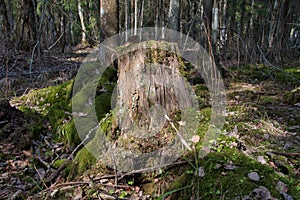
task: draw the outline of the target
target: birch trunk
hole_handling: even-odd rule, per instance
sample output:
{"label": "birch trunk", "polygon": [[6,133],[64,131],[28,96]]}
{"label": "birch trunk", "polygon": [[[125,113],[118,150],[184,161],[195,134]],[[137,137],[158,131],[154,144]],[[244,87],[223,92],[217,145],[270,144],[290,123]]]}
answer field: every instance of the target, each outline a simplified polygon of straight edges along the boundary
{"label": "birch trunk", "polygon": [[78,0],[78,5],[77,3],[78,7],[78,14],[80,19],[82,31],[82,34],[81,43],[85,44],[86,42],[86,31],[87,33],[86,28],[84,23],[83,8],[82,10],[81,0]]}

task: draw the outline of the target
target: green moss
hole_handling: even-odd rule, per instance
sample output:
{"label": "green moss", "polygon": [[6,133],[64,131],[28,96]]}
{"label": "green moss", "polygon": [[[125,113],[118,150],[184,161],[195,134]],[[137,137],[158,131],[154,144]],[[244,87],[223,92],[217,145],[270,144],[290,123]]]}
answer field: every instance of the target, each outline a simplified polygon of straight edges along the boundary
{"label": "green moss", "polygon": [[[77,133],[71,113],[72,113],[71,96],[73,84],[73,80],[72,80],[60,85],[31,91],[27,94],[14,99],[13,102],[19,104],[19,109],[28,114],[38,113],[50,121],[50,124],[54,134],[54,140],[63,141],[69,145],[76,145],[80,143],[80,139]],[[97,87],[95,102],[95,106],[96,107],[86,111],[89,113],[94,111],[92,109],[96,109],[96,113],[99,120],[100,121],[110,109],[111,105],[111,95],[115,87],[117,79],[117,70],[112,67],[108,67],[103,73],[99,80],[93,82],[83,86],[79,93],[75,94],[73,104],[80,106],[84,105],[89,99],[89,94],[91,94],[91,89]],[[37,127],[33,127],[35,132],[42,128],[42,124]],[[85,65],[91,65],[94,63],[88,63]],[[88,123],[85,124],[88,128]]]}
{"label": "green moss", "polygon": [[109,112],[111,108],[111,96],[112,96],[111,92],[104,92],[104,93],[96,97],[95,102],[95,104],[96,114],[99,121],[105,116],[105,114]]}
{"label": "green moss", "polygon": [[[190,175],[186,173],[182,175],[170,186],[169,191],[175,190],[190,185],[193,187],[186,188],[177,192],[172,195],[172,199],[190,199],[192,195],[195,199],[199,198],[204,199],[232,199],[239,196],[242,197],[249,194],[254,189],[262,185],[269,189],[273,197],[277,198],[281,197],[275,186],[279,180],[288,183],[285,177],[279,175],[271,168],[266,165],[263,165],[245,155],[241,152],[234,148],[225,147],[222,151],[209,153],[205,158],[199,160],[200,165],[204,167],[205,176],[201,178],[194,175]],[[260,176],[262,181],[256,182],[252,181],[247,177],[248,173],[256,171]],[[300,193],[296,191],[295,185],[290,184],[289,187],[291,195],[296,196]],[[224,168],[224,164],[228,164],[231,161],[237,168],[233,170],[227,170]],[[185,169],[188,173],[188,168]]]}
{"label": "green moss", "polygon": [[[194,178],[193,176],[187,173],[183,173],[179,178],[175,180],[171,186],[170,191],[174,191],[178,190],[178,192],[172,194],[172,199],[191,199],[191,194],[193,193],[192,191],[192,187],[187,187],[185,186],[193,185]],[[191,181],[192,179],[193,181]]]}
{"label": "green moss", "polygon": [[[19,104],[18,109],[24,112],[27,116],[32,116],[36,113],[40,115],[38,119],[36,120],[37,122],[41,121],[41,117],[49,120],[53,131],[56,133],[57,129],[62,125],[64,120],[65,120],[70,116],[71,110],[71,106],[70,101],[73,83],[72,80],[57,86],[52,86],[45,88],[37,90],[32,90],[27,94],[16,98],[12,100],[12,104],[13,103]],[[36,123],[40,125],[38,126],[31,127],[33,133],[37,132],[40,133],[42,128],[42,123]],[[74,132],[71,134],[77,134]]]}
{"label": "green moss", "polygon": [[90,167],[96,163],[96,158],[84,147],[77,153],[72,163],[68,165],[64,171],[65,174],[68,174],[68,178],[71,179],[79,174],[81,174],[85,172],[89,169],[92,168]]}
{"label": "green moss", "polygon": [[68,82],[61,84],[63,85],[55,86],[50,86],[50,87],[37,90],[33,90],[27,94],[13,100],[12,99],[13,104],[15,102],[21,102],[19,109],[25,112],[28,110],[23,110],[24,108],[28,108],[35,111],[40,114],[44,115],[48,114],[49,110],[49,108],[59,103],[59,104],[63,102],[69,102],[71,94],[73,81],[68,81]]}
{"label": "green moss", "polygon": [[206,107],[208,108],[201,109],[200,112],[199,121],[199,125],[197,131],[198,134],[200,134],[200,136],[205,134],[208,129],[210,121],[211,115],[211,111],[212,111],[210,107]]}
{"label": "green moss", "polygon": [[265,105],[270,104],[274,104],[278,102],[278,99],[276,97],[272,96],[262,96],[260,99],[260,103]]}
{"label": "green moss", "polygon": [[291,74],[296,78],[299,80],[300,80],[300,72],[299,67],[291,67],[289,68],[285,68],[284,71]]}
{"label": "green moss", "polygon": [[287,83],[293,85],[299,86],[300,84],[300,75],[299,68],[295,67],[277,67],[279,68],[269,66],[257,65],[244,65],[246,66],[241,66],[235,69],[233,69],[233,72],[236,72],[235,81],[248,82],[256,82],[269,81],[274,81],[282,83]]}
{"label": "green moss", "polygon": [[70,145],[74,145],[79,144],[81,140],[80,139],[78,134],[77,133],[76,129],[73,118],[70,122],[66,121],[62,124],[57,126],[56,131],[55,138],[61,141],[63,141],[67,144]]}
{"label": "green moss", "polygon": [[103,134],[109,138],[107,139],[115,139],[117,138],[118,130],[116,130],[117,128],[117,122],[114,114],[112,110],[111,112],[106,114],[105,118],[102,119],[100,123],[101,123],[99,130],[97,132],[99,135],[100,133],[99,131],[101,130],[101,134]]}
{"label": "green moss", "polygon": [[53,164],[53,167],[57,169],[63,165],[70,160],[64,159],[60,159],[56,160]]}
{"label": "green moss", "polygon": [[198,100],[200,109],[209,106],[209,102],[210,94],[208,88],[205,84],[198,84],[194,86],[194,90],[196,95],[197,95]]}
{"label": "green moss", "polygon": [[299,102],[300,100],[300,87],[298,87],[294,89],[293,90],[286,93],[285,94],[283,99],[285,103],[290,104],[294,104]]}
{"label": "green moss", "polygon": [[96,158],[85,148],[84,148],[80,150],[77,154],[75,158],[75,162],[78,162],[78,172],[81,173],[85,171],[89,168],[96,162]]}

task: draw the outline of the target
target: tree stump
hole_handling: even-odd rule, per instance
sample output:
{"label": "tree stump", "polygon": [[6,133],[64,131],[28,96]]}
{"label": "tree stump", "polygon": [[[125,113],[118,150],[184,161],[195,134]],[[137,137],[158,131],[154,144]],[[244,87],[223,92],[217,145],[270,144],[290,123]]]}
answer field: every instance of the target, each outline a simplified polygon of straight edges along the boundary
{"label": "tree stump", "polygon": [[[172,128],[170,122],[166,119],[171,119],[175,121],[180,121],[181,112],[196,105],[194,99],[191,98],[191,90],[185,79],[180,72],[184,66],[182,59],[178,56],[180,53],[176,44],[163,41],[147,41],[136,44],[124,46],[119,48],[118,67],[118,82],[117,86],[118,90],[117,97],[117,125],[122,137],[137,145],[143,153],[159,149],[175,138],[174,127]],[[127,148],[133,148],[132,146]]]}

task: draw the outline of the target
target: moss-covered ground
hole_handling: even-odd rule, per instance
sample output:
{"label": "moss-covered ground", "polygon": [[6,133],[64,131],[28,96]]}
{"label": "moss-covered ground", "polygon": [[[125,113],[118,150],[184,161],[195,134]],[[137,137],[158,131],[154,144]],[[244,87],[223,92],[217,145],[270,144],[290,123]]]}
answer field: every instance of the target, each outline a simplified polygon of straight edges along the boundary
{"label": "moss-covered ground", "polygon": [[[28,116],[38,116],[35,124],[31,124],[29,128],[33,137],[40,141],[40,134],[44,134],[43,138],[54,145],[50,148],[44,144],[38,145],[43,155],[29,159],[31,169],[46,168],[44,161],[50,164],[50,168],[54,170],[62,169],[57,176],[58,183],[48,183],[46,177],[42,179],[28,179],[29,182],[36,182],[37,187],[29,195],[38,194],[38,198],[45,198],[70,199],[77,195],[87,199],[100,198],[106,199],[113,198],[128,199],[140,194],[147,199],[241,199],[260,186],[266,187],[274,198],[284,199],[277,186],[279,180],[287,185],[285,192],[296,199],[300,198],[300,183],[299,179],[300,159],[300,82],[300,69],[294,67],[278,69],[257,65],[248,65],[228,69],[228,76],[224,78],[227,98],[226,121],[219,138],[211,141],[208,155],[204,157],[199,157],[200,142],[194,146],[192,151],[188,152],[181,157],[176,164],[149,172],[116,175],[115,171],[97,160],[87,149],[81,146],[74,152],[75,148],[80,144],[81,140],[76,131],[72,114],[72,80],[59,85],[37,90],[32,90],[20,97],[14,98],[11,103]],[[100,127],[110,140],[116,139],[115,120],[110,112],[111,96],[116,84],[116,72],[115,68],[109,68],[99,81],[95,100],[98,120],[102,122]],[[207,88],[200,80],[195,83],[193,87],[200,104],[199,125],[197,133],[202,139],[208,128],[211,111],[209,104],[210,100]],[[260,176],[260,181],[253,181],[247,175],[252,172],[256,172]],[[3,161],[9,158],[1,152],[0,157]],[[88,145],[95,145],[100,144],[92,140]],[[69,155],[73,153],[74,158],[69,163]],[[48,134],[51,139],[44,138]],[[32,147],[31,154],[35,154]]]}

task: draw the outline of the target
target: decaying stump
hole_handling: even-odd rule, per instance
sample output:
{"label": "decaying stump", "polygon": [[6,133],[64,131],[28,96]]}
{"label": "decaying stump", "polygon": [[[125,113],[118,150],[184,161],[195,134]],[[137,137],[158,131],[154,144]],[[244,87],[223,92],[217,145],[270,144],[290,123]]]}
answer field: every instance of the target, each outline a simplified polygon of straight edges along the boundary
{"label": "decaying stump", "polygon": [[166,119],[169,118],[180,121],[181,111],[193,107],[195,103],[190,94],[190,90],[186,81],[180,72],[184,66],[183,62],[179,56],[180,53],[175,43],[170,43],[162,41],[147,41],[132,45],[120,47],[119,51],[118,66],[118,84],[117,113],[118,127],[122,136],[130,139],[141,148],[143,152],[148,152],[159,148],[175,138],[170,137],[170,132],[175,132],[170,125],[170,122]]}

